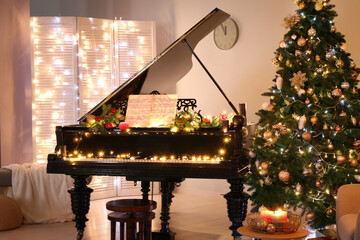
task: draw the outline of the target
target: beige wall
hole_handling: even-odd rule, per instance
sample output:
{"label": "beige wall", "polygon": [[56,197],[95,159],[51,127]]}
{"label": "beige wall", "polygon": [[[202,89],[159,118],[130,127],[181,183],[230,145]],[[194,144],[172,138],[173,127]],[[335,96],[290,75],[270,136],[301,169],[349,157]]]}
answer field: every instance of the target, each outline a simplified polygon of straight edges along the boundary
{"label": "beige wall", "polygon": [[0,118],[1,166],[9,165],[11,163],[23,163],[32,161],[31,113],[31,87],[30,64],[30,46],[29,41],[30,37],[29,24],[29,17],[30,13],[29,4],[29,0],[2,0],[0,10],[0,101]]}
{"label": "beige wall", "polygon": [[[223,51],[216,48],[211,34],[201,41],[195,51],[235,105],[241,102],[246,102],[248,107],[248,117],[250,121],[257,121],[255,113],[266,99],[260,95],[272,85],[272,80],[275,74],[275,68],[271,63],[274,53],[282,37],[286,31],[283,26],[283,18],[294,12],[296,8],[292,0],[193,0],[105,0],[101,1],[97,0],[31,0],[31,15],[72,15],[108,18],[121,17],[127,20],[154,20],[157,24],[157,51],[161,51],[213,9],[217,7],[231,14],[240,27],[239,41],[231,50]],[[208,77],[195,61],[194,66],[190,73],[177,83],[177,91],[180,97],[195,97],[198,101],[198,108],[205,114],[218,114],[224,110],[231,111],[225,101]],[[335,9],[339,15],[335,20],[337,29],[345,35],[349,45],[348,50],[352,55],[354,60],[360,65],[360,19],[357,15],[360,9],[360,0],[332,0],[331,2],[337,6]],[[228,184],[222,180],[188,180],[183,183],[183,187],[189,187],[202,188],[222,192],[228,191]]]}

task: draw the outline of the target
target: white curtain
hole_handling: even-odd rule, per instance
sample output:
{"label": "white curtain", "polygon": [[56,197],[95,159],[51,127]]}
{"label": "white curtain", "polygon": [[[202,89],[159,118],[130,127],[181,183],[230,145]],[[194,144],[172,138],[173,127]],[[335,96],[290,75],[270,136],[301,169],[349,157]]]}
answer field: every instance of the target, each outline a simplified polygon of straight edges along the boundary
{"label": "white curtain", "polygon": [[0,109],[1,159],[1,166],[5,166],[14,163],[23,164],[21,163],[32,162],[32,133],[31,110],[31,82],[30,49],[30,33],[29,16],[30,18],[29,0],[1,0],[0,15]]}

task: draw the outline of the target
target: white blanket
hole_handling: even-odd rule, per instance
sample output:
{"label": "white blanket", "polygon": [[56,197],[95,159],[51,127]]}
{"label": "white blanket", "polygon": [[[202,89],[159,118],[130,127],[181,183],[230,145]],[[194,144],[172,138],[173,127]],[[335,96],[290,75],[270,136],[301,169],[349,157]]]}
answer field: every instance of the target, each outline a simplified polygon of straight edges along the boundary
{"label": "white blanket", "polygon": [[69,221],[73,219],[74,217],[72,213],[70,196],[67,191],[73,184],[73,180],[68,176],[60,174],[46,174],[46,164],[27,164],[19,165],[16,164],[5,167],[12,170],[12,196],[20,206],[24,215],[24,223],[49,223]]}

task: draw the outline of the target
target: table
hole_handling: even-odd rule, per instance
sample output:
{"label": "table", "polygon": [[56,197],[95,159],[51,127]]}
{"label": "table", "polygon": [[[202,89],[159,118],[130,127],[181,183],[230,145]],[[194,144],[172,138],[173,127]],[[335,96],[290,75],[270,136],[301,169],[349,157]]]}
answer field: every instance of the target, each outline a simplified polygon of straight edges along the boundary
{"label": "table", "polygon": [[300,229],[297,231],[293,233],[283,234],[272,234],[260,233],[251,231],[249,227],[248,226],[245,226],[238,228],[238,232],[244,236],[246,236],[258,239],[269,240],[288,239],[301,239],[306,237],[309,233],[308,231],[304,229]]}

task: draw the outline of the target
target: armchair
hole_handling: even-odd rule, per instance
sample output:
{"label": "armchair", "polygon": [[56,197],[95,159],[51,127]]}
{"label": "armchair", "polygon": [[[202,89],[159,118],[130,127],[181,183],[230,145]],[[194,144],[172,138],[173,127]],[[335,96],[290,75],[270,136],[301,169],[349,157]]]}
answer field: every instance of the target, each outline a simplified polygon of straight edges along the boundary
{"label": "armchair", "polygon": [[360,240],[360,184],[350,184],[348,185],[344,185],[339,188],[337,196],[336,205],[336,218],[337,234],[338,240]]}

